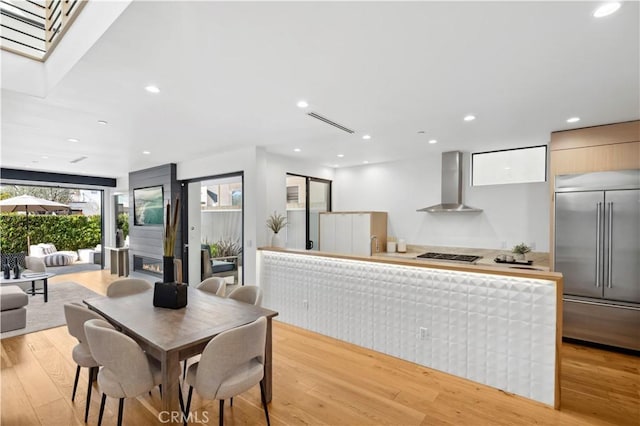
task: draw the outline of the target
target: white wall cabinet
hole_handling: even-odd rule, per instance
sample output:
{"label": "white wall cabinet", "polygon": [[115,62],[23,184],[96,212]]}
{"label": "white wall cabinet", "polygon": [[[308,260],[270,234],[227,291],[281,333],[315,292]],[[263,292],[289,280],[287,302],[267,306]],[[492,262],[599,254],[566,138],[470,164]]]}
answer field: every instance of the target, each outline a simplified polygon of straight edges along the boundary
{"label": "white wall cabinet", "polygon": [[320,230],[319,251],[366,256],[376,252],[376,240],[371,237],[377,237],[377,251],[382,252],[386,251],[387,229],[387,212],[322,212],[320,216]]}

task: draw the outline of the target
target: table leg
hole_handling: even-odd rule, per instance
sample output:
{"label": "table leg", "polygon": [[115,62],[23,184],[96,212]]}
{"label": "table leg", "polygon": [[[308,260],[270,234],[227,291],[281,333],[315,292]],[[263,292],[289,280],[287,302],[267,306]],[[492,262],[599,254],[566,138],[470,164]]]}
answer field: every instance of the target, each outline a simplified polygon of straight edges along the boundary
{"label": "table leg", "polygon": [[44,301],[46,304],[48,301],[48,280],[46,277],[43,281],[43,285]]}
{"label": "table leg", "polygon": [[36,295],[35,282],[33,279],[31,282],[32,283],[31,290],[31,295],[34,296]]}
{"label": "table leg", "polygon": [[180,368],[179,364],[178,351],[173,351],[175,352],[163,353],[161,362],[162,368],[162,411],[171,412],[179,412],[178,399],[178,392],[180,392],[179,381]]}
{"label": "table leg", "polygon": [[267,317],[267,330],[265,352],[264,379],[263,377],[265,392],[265,398],[267,403],[271,402],[272,398],[272,319]]}

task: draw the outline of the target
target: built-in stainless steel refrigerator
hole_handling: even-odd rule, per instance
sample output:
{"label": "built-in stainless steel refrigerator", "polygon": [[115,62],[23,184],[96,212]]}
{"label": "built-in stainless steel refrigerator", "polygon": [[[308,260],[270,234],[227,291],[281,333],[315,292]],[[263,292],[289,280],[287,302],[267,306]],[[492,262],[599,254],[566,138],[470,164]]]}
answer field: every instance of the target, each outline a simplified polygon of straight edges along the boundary
{"label": "built-in stainless steel refrigerator", "polygon": [[563,335],[567,337],[640,351],[640,170],[618,171],[556,176],[555,185],[555,270],[564,275]]}

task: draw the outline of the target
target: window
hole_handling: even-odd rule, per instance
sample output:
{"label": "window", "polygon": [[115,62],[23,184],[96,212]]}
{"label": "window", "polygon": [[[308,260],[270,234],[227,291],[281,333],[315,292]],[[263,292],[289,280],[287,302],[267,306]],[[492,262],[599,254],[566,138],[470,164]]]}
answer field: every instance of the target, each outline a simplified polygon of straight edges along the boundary
{"label": "window", "polygon": [[472,186],[476,186],[519,183],[546,182],[547,146],[541,146],[477,153],[472,154]]}

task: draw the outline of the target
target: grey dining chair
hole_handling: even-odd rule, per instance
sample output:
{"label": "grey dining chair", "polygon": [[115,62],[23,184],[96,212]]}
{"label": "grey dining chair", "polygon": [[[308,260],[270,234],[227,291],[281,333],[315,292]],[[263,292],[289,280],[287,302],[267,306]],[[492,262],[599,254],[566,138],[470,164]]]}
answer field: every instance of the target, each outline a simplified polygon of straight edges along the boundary
{"label": "grey dining chair", "polygon": [[214,294],[218,296],[224,297],[225,292],[226,288],[226,282],[224,278],[220,277],[209,277],[196,286],[197,289],[208,292]]}
{"label": "grey dining chair", "polygon": [[[227,283],[224,278],[218,277],[210,277],[205,279],[199,284],[195,287],[199,290],[208,292],[217,296],[223,297],[227,289]],[[182,368],[182,376],[183,378],[187,376],[187,364],[189,360],[185,359]]]}
{"label": "grey dining chair", "polygon": [[257,306],[261,306],[262,298],[263,296],[261,288],[257,286],[245,285],[247,286],[241,286],[233,290],[227,297],[230,299],[238,300],[239,301]]}
{"label": "grey dining chair", "polygon": [[189,385],[188,396],[184,412],[185,426],[189,413],[193,389],[204,399],[219,400],[219,426],[224,424],[224,400],[240,394],[260,383],[261,398],[267,424],[270,425],[263,380],[264,374],[267,321],[265,317],[261,317],[252,323],[229,330],[219,334],[209,342],[202,353],[200,361],[189,367],[185,380]]}
{"label": "grey dining chair", "polygon": [[[218,277],[210,277],[205,279],[200,283],[196,287],[196,289],[210,293],[224,298],[226,287],[226,282],[224,278]],[[188,361],[186,358],[183,363],[183,377],[186,377],[186,372]]]}
{"label": "grey dining chair", "polygon": [[106,293],[107,297],[116,297],[123,296],[140,293],[148,290],[152,289],[152,284],[147,281],[143,279],[131,278],[122,278],[113,281],[107,288]]}
{"label": "grey dining chair", "polygon": [[[93,319],[86,322],[84,326],[91,353],[98,363],[102,365],[98,374],[98,382],[102,395],[98,423],[101,425],[107,395],[119,399],[118,420],[117,426],[121,426],[124,406],[124,399],[135,397],[149,391],[154,387],[161,384],[161,368],[158,362],[148,357],[142,349],[134,340],[113,328],[108,322],[98,319]],[[181,409],[183,406],[181,393],[179,393]]]}
{"label": "grey dining chair", "polygon": [[71,401],[74,401],[78,383],[81,367],[88,368],[88,384],[85,408],[85,416],[84,421],[87,422],[89,411],[91,396],[93,379],[98,370],[99,364],[92,356],[87,340],[84,329],[84,323],[89,320],[96,319],[104,319],[99,314],[79,304],[64,304],[64,313],[69,334],[77,339],[79,343],[72,349],[72,358],[77,365]]}

